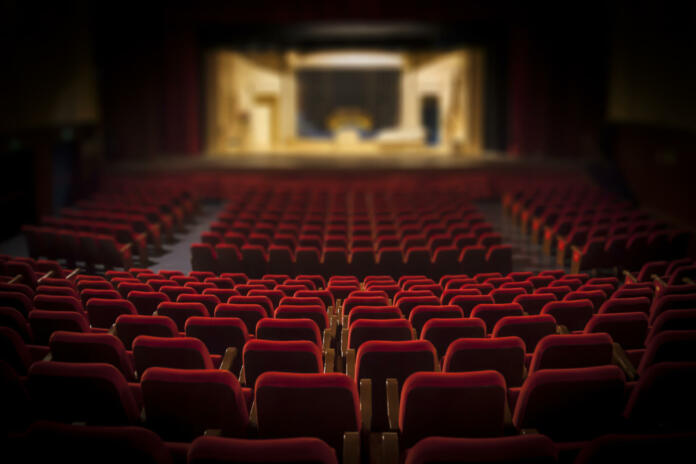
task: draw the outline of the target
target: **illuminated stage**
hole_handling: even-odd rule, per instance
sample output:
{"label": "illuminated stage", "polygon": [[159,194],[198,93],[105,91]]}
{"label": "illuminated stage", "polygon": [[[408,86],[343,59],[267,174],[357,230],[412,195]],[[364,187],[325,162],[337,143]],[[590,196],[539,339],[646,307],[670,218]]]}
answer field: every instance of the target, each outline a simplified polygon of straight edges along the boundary
{"label": "illuminated stage", "polygon": [[418,158],[439,159],[479,157],[483,144],[483,53],[473,47],[439,51],[401,51],[368,49],[301,52],[295,50],[255,52],[221,49],[211,50],[206,57],[205,87],[206,117],[205,151],[208,158],[229,159],[257,154],[262,157],[289,158],[379,159],[401,162]]}

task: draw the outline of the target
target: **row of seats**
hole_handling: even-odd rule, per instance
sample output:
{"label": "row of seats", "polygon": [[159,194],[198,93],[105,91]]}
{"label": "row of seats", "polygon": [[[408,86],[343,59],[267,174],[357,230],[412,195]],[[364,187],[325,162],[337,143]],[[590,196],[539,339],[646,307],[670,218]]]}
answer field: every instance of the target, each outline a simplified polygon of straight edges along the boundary
{"label": "row of seats", "polygon": [[349,253],[347,249],[339,247],[328,247],[321,252],[318,248],[298,246],[294,252],[288,246],[270,245],[267,252],[261,245],[243,245],[240,250],[235,244],[221,243],[214,247],[208,243],[191,244],[191,265],[194,270],[209,271],[217,273],[230,272],[243,272],[253,277],[260,277],[266,273],[281,274],[320,274],[326,277],[337,274],[349,274],[363,277],[375,272],[396,277],[403,275],[425,272],[435,277],[455,273],[471,273],[482,270],[510,272],[512,265],[512,248],[508,245],[493,245],[488,248],[478,245],[466,246],[460,251],[455,247],[439,247],[432,257],[425,247],[414,247],[404,251],[399,247],[386,247],[376,252],[369,248],[355,248]]}
{"label": "row of seats", "polygon": [[[210,247],[192,246],[193,265],[195,269],[216,268],[218,272],[243,272],[256,277],[266,272],[279,273],[322,273],[326,275],[348,273],[364,277],[375,265],[385,269],[381,272],[398,275],[421,271],[437,277],[466,268],[466,272],[487,267],[507,271],[511,265],[511,258],[486,260],[484,255],[494,246],[502,245],[502,238],[465,197],[457,196],[457,192],[428,191],[389,194],[367,190],[324,192],[307,187],[300,190],[278,191],[251,190],[231,199],[224,211],[201,238],[202,243]],[[466,247],[474,247],[465,253]]]}
{"label": "row of seats", "polygon": [[360,456],[360,447],[385,462],[399,462],[400,450],[409,450],[423,440],[433,436],[479,438],[524,435],[531,429],[549,438],[568,454],[576,454],[584,442],[608,433],[657,433],[690,431],[689,413],[694,411],[692,392],[696,378],[696,362],[667,362],[654,365],[636,384],[628,385],[620,368],[611,365],[543,370],[531,374],[519,392],[513,408],[509,409],[509,390],[502,375],[493,369],[464,372],[413,372],[399,389],[395,378],[386,381],[388,426],[380,441],[369,441],[373,419],[369,398],[372,392],[372,383],[363,378],[359,383],[342,373],[303,374],[299,373],[266,372],[257,379],[250,406],[234,375],[226,371],[212,369],[192,370],[152,367],[145,371],[139,384],[129,384],[113,366],[100,363],[66,363],[55,361],[38,361],[31,368],[25,383],[5,368],[3,374],[29,404],[13,404],[35,411],[37,419],[111,426],[144,425],[166,441],[188,443],[210,430],[227,437],[271,439],[275,438],[310,437],[320,438],[348,462],[351,456]]}
{"label": "row of seats", "polygon": [[523,233],[530,233],[532,243],[542,243],[543,253],[548,256],[555,254],[557,266],[563,266],[570,260],[571,272],[594,269],[618,268],[631,271],[638,270],[645,262],[662,258],[675,259],[686,255],[692,234],[685,230],[671,228],[667,222],[652,219],[648,213],[632,209],[626,202],[618,201],[600,191],[589,191],[585,188],[560,189],[555,185],[525,191],[521,190],[504,196],[503,207],[515,224],[519,224]]}
{"label": "row of seats", "polygon": [[155,254],[162,252],[162,236],[172,241],[174,228],[181,230],[185,221],[190,221],[197,209],[197,199],[188,190],[156,182],[151,185],[130,191],[117,193],[103,192],[95,194],[90,199],[81,201],[73,207],[62,209],[60,217],[43,217],[41,226],[26,225],[22,228],[31,257],[63,260],[70,267],[75,267],[78,261],[91,271],[95,265],[102,265],[106,268],[121,267],[126,269],[132,266],[132,255],[139,254],[142,266],[147,264],[147,243],[153,246]]}
{"label": "row of seats", "polygon": [[[172,464],[172,455],[181,452],[174,444],[163,442],[160,437],[145,428],[133,426],[76,426],[43,421],[33,424],[26,433],[16,437],[11,443],[6,455],[22,456],[29,462],[57,461],[79,463],[93,462],[94,455],[100,455],[100,463],[117,464],[132,460],[149,464]],[[551,440],[542,435],[524,435],[515,437],[479,438],[430,437],[420,441],[406,453],[405,464],[461,463],[470,464],[484,462],[495,464],[553,464],[558,462],[559,450]],[[252,440],[236,438],[200,437],[187,446],[185,462],[189,464],[204,464],[212,462],[223,464],[312,462],[318,464],[339,464],[335,451],[324,442],[315,438],[261,439]],[[626,435],[612,434],[599,437],[584,445],[575,464],[612,463],[621,460],[628,462],[662,462],[670,464],[680,462],[691,453],[691,444],[696,437],[693,433],[672,434],[640,434]]]}

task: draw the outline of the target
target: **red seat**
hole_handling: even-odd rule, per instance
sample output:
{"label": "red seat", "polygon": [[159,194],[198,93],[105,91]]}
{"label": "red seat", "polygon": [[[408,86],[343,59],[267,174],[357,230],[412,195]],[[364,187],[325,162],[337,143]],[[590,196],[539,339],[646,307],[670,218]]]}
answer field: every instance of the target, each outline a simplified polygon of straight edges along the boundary
{"label": "red seat", "polygon": [[139,420],[140,412],[135,399],[125,379],[119,370],[110,364],[98,363],[68,363],[53,361],[40,361],[33,364],[29,371],[27,386],[36,407],[36,411],[40,418],[61,422],[84,422],[90,425],[123,425],[136,424]]}
{"label": "red seat", "polygon": [[506,398],[506,385],[502,374],[493,371],[451,373],[419,372],[411,375],[404,384],[401,395],[398,419],[403,448],[408,449],[424,438],[431,436],[470,437],[495,437],[503,435]]}
{"label": "red seat", "polygon": [[[307,374],[266,372],[257,379],[255,391],[255,401],[258,413],[258,430],[260,438],[297,437],[315,437],[323,440],[336,450],[340,456],[343,452],[343,438],[345,432],[360,432],[362,425],[357,388],[355,382],[344,374]],[[328,409],[332,411],[331,415],[327,416]]]}
{"label": "red seat", "polygon": [[462,318],[464,317],[462,309],[456,305],[419,305],[412,310],[409,316],[409,321],[412,327],[416,330],[416,334],[419,336],[425,323],[429,320],[435,318],[443,319],[444,318]]}
{"label": "red seat", "polygon": [[193,337],[202,341],[208,349],[209,352],[214,355],[224,356],[228,348],[232,347],[236,349],[236,356],[231,367],[233,373],[238,374],[241,367],[241,353],[244,346],[251,338],[243,321],[237,318],[217,318],[193,316],[186,321],[185,328],[186,337]]}
{"label": "red seat", "polygon": [[612,363],[613,349],[611,337],[605,333],[592,333],[594,334],[564,335],[549,335],[543,338],[537,345],[529,367],[530,373],[543,369],[561,369],[608,365]]}
{"label": "red seat", "polygon": [[183,331],[188,317],[199,316],[209,317],[209,314],[207,309],[203,303],[195,302],[161,302],[157,308],[157,315],[169,317],[175,322],[178,331]]}
{"label": "red seat", "polygon": [[484,303],[475,306],[472,311],[470,317],[478,318],[483,320],[489,333],[493,330],[497,321],[507,316],[522,316],[523,313],[522,306],[517,303],[496,304]]}
{"label": "red seat", "polygon": [[506,384],[510,387],[516,387],[522,384],[525,367],[525,346],[523,340],[518,337],[503,337],[499,338],[487,338],[459,339],[452,342],[449,346],[443,361],[443,372],[462,372],[492,370],[500,372],[505,379]]}
{"label": "red seat", "polygon": [[456,462],[464,464],[476,464],[484,462],[494,464],[553,464],[557,462],[558,452],[553,442],[546,436],[536,434],[494,438],[470,438],[430,437],[422,439],[407,451],[405,464],[429,464],[451,462]]}
{"label": "red seat", "polygon": [[122,314],[137,314],[135,306],[130,301],[121,299],[112,299],[92,298],[87,303],[86,308],[90,323],[92,327],[103,328],[110,328],[114,323],[118,316]]}
{"label": "red seat", "polygon": [[502,337],[518,337],[524,341],[525,346],[527,353],[533,353],[539,341],[548,335],[556,334],[556,321],[552,316],[545,314],[541,315],[515,316],[507,316],[500,319],[496,324],[491,335],[495,338]]}
{"label": "red seat", "polygon": [[318,345],[309,341],[303,340],[282,341],[276,340],[251,340],[245,344],[243,351],[244,374],[247,386],[254,388],[256,381],[263,373],[272,371],[279,372],[312,373],[321,373],[323,369],[322,354]]}
{"label": "red seat", "polygon": [[137,372],[141,374],[151,367],[168,367],[178,369],[214,369],[218,367],[213,362],[207,348],[203,342],[196,338],[188,337],[156,337],[148,335],[139,335],[133,342],[133,355]]}
{"label": "red seat", "polygon": [[168,317],[164,316],[130,315],[121,315],[116,320],[114,328],[114,333],[123,343],[126,349],[130,349],[135,338],[141,335],[149,335],[157,337],[176,337],[178,333],[176,325],[173,320]]}
{"label": "red seat", "polygon": [[51,334],[56,331],[62,331],[81,332],[85,333],[90,332],[89,324],[85,316],[80,313],[73,311],[55,311],[33,310],[29,315],[28,319],[34,338],[34,342],[41,345],[48,345]]}
{"label": "red seat", "polygon": [[579,331],[583,330],[585,326],[592,316],[594,312],[594,306],[590,300],[574,300],[572,301],[553,301],[546,304],[542,309],[541,314],[547,314],[552,316],[559,325],[564,325],[570,331]]}
{"label": "red seat", "polygon": [[232,373],[219,370],[194,370],[151,367],[143,374],[141,382],[148,427],[166,440],[187,442],[202,435],[209,429],[218,429],[226,436],[245,436],[248,422],[247,406],[238,381]]}
{"label": "red seat", "polygon": [[284,462],[288,463],[305,461],[317,464],[338,464],[335,450],[322,440],[307,437],[303,438],[268,439],[267,440],[226,438],[205,436],[197,438],[191,445],[188,454],[188,464],[205,464],[211,461],[222,464],[226,464]]}
{"label": "red seat", "polygon": [[170,301],[168,296],[161,292],[145,291],[138,291],[134,290],[129,293],[127,299],[133,304],[140,315],[152,315],[156,310],[159,304],[163,302]]}
{"label": "red seat", "polygon": [[624,373],[617,366],[607,365],[594,367],[543,370],[531,373],[521,390],[513,415],[513,422],[518,430],[533,428],[554,440],[562,442],[586,440],[617,429],[620,423],[625,387]]}
{"label": "red seat", "polygon": [[52,361],[79,363],[104,363],[112,365],[120,371],[128,382],[135,382],[134,368],[123,344],[118,338],[112,335],[103,333],[82,333],[59,331],[53,333],[50,339],[49,344],[52,357]]}
{"label": "red seat", "polygon": [[385,341],[373,340],[362,343],[357,352],[355,367],[355,379],[359,380],[368,378],[372,380],[373,415],[372,420],[372,430],[387,430],[389,426],[386,402],[386,379],[396,379],[398,389],[401,389],[409,376],[418,371],[435,371],[438,367],[437,355],[434,347],[427,341],[422,340],[408,341]]}

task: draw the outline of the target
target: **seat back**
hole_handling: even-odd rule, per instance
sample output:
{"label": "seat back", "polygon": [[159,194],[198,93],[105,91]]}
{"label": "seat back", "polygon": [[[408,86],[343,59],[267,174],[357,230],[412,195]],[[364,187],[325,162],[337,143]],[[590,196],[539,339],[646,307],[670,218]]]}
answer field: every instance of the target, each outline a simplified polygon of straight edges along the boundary
{"label": "seat back", "polygon": [[225,436],[243,436],[248,422],[247,406],[237,379],[231,372],[220,370],[193,370],[151,367],[143,375],[141,381],[144,405],[148,427],[164,439],[170,441],[190,441],[204,434],[206,429],[220,429]]}
{"label": "seat back", "polygon": [[464,372],[490,370],[494,370],[502,374],[508,386],[515,387],[521,385],[524,374],[525,346],[523,341],[518,337],[503,337],[499,338],[459,339],[451,343],[444,357],[443,372]]}
{"label": "seat back", "polygon": [[513,416],[513,422],[517,429],[534,428],[556,441],[576,441],[590,439],[613,430],[620,424],[625,386],[624,374],[619,367],[611,365],[606,366],[564,369],[550,369],[533,372],[526,380],[518,398]]}
{"label": "seat back", "polygon": [[297,462],[306,462],[314,464],[338,464],[335,450],[320,439],[305,437],[301,438],[257,439],[246,439],[211,437],[198,437],[191,445],[188,454],[188,464],[206,464],[212,462],[224,464],[284,462],[288,463]]}
{"label": "seat back", "polygon": [[322,354],[317,344],[304,340],[283,341],[271,340],[251,340],[244,346],[243,353],[245,378],[247,385],[253,388],[259,376],[266,372],[274,371],[279,372],[312,373],[321,373],[323,369]]}
{"label": "seat back", "polygon": [[503,432],[506,396],[506,384],[502,375],[494,371],[451,373],[427,372],[415,373],[406,380],[401,392],[399,421],[404,447],[409,448],[422,439],[431,436],[468,437],[472,438],[501,436]]}
{"label": "seat back", "polygon": [[310,319],[282,319],[266,318],[259,321],[256,327],[256,338],[264,340],[277,340],[281,341],[294,340],[307,340],[321,347],[322,345],[322,336],[316,323]]}
{"label": "seat back", "polygon": [[137,372],[141,375],[150,367],[167,367],[177,369],[214,369],[208,349],[202,341],[196,338],[188,337],[174,337],[168,338],[139,335],[133,342],[133,355]]}
{"label": "seat back", "polygon": [[104,333],[81,333],[57,331],[50,338],[49,345],[53,361],[85,363],[104,363],[112,365],[120,371],[128,382],[136,382],[133,365],[122,342],[115,336]]}
{"label": "seat back", "polygon": [[530,373],[544,369],[576,368],[611,364],[613,353],[612,339],[607,333],[593,333],[578,335],[549,335],[543,338],[537,345],[529,367]]}
{"label": "seat back", "polygon": [[68,423],[77,422],[85,422],[89,425],[124,425],[135,424],[139,420],[140,412],[126,380],[118,369],[109,364],[99,363],[68,363],[52,361],[40,361],[33,364],[29,371],[27,387],[35,404],[37,413],[44,419]]}
{"label": "seat back", "polygon": [[55,331],[90,332],[89,324],[86,318],[80,313],[72,311],[55,311],[33,310],[29,315],[28,321],[34,336],[34,343],[48,346],[50,335]]}
{"label": "seat back", "polygon": [[404,319],[359,319],[350,325],[348,336],[348,347],[356,350],[365,342],[372,340],[399,341],[407,341],[412,339],[412,328],[410,322]]}
{"label": "seat back", "polygon": [[[309,374],[266,372],[259,377],[256,382],[255,394],[258,416],[258,429],[260,438],[295,437],[315,437],[323,440],[336,450],[338,455],[342,455],[342,440],[344,432],[361,430],[361,415],[356,383],[346,375],[337,373],[323,374]],[[327,411],[332,411],[331,415],[327,417]]]}
{"label": "seat back", "polygon": [[116,320],[115,325],[115,334],[123,343],[126,349],[131,349],[134,339],[141,335],[148,335],[158,337],[174,337],[178,335],[178,330],[173,320],[165,316],[124,315],[120,315]]}
{"label": "seat back", "polygon": [[496,324],[491,335],[495,338],[515,336],[521,338],[524,342],[527,353],[533,353],[539,341],[546,336],[556,333],[556,322],[554,318],[547,314],[539,314],[541,315],[518,316],[507,316],[500,319]]}

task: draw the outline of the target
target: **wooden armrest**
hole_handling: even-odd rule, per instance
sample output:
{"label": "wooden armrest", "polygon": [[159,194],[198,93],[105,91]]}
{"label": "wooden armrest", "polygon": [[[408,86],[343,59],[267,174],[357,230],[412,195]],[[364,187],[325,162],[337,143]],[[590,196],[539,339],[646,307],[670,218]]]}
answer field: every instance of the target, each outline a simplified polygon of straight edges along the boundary
{"label": "wooden armrest", "polygon": [[684,283],[691,285],[695,284],[694,283],[694,280],[688,277],[685,277],[682,279]]}
{"label": "wooden armrest", "polygon": [[221,437],[222,435],[222,429],[207,429],[205,430],[204,431],[204,436],[209,437]]}
{"label": "wooden armrest", "polygon": [[243,364],[240,370],[239,379],[240,384],[245,385],[246,385],[246,379],[245,368]]}
{"label": "wooden armrest", "polygon": [[417,332],[415,328],[411,328],[411,334],[412,340],[418,340]]}
{"label": "wooden armrest", "polygon": [[122,253],[130,249],[132,244],[130,243],[124,243],[119,249],[120,252]]}
{"label": "wooden armrest", "polygon": [[659,276],[656,274],[652,274],[651,277],[655,283],[659,285],[660,287],[664,287],[666,286],[666,282]]}
{"label": "wooden armrest", "polygon": [[326,348],[331,347],[333,339],[329,330],[324,330],[322,340],[322,346]]}
{"label": "wooden armrest", "polygon": [[348,327],[349,325],[349,316],[347,315],[340,315],[339,318],[341,327]]}
{"label": "wooden armrest", "polygon": [[234,374],[232,367],[236,358],[237,354],[237,347],[228,347],[225,351],[222,361],[220,365],[220,370],[224,370],[232,372]]}
{"label": "wooden armrest", "polygon": [[360,432],[354,431],[356,432],[344,432],[343,437],[343,455],[342,464],[360,464],[360,457],[361,453],[360,448]]}
{"label": "wooden armrest", "polygon": [[624,270],[623,273],[627,280],[628,281],[632,282],[630,283],[635,283],[637,282],[637,278],[629,271],[628,270]]}
{"label": "wooden armrest", "polygon": [[253,430],[257,430],[258,428],[258,413],[257,408],[256,401],[253,401],[250,412],[249,413],[249,427]]}
{"label": "wooden armrest", "polygon": [[345,359],[348,347],[348,338],[349,332],[348,328],[343,328],[341,332],[341,356]]}
{"label": "wooden armrest", "polygon": [[382,434],[382,438],[381,449],[382,447],[381,458],[382,458],[380,462],[384,464],[399,464],[399,447],[398,434],[395,432],[386,432]]}
{"label": "wooden armrest", "polygon": [[400,400],[398,390],[398,380],[393,378],[388,378],[386,381],[386,391],[387,409],[389,426],[390,430],[394,431],[398,430],[399,424],[399,414]]}
{"label": "wooden armrest", "polygon": [[46,354],[42,360],[45,361],[52,361],[52,353],[50,352]]}
{"label": "wooden armrest", "polygon": [[348,349],[346,353],[345,364],[346,362],[346,374],[350,377],[354,379],[355,375],[356,351],[352,349]]}
{"label": "wooden armrest", "polygon": [[532,428],[524,428],[520,430],[520,435],[534,435],[539,434],[539,433],[538,429]]}
{"label": "wooden armrest", "polygon": [[583,253],[581,248],[576,245],[571,245],[571,250],[572,252],[581,254]]}
{"label": "wooden armrest", "polygon": [[54,271],[53,270],[49,270],[39,278],[37,279],[37,283],[41,283],[44,279],[48,278],[54,275]]}
{"label": "wooden armrest", "polygon": [[333,373],[335,369],[335,350],[332,348],[326,348],[324,352],[324,373]]}
{"label": "wooden armrest", "polygon": [[568,329],[565,325],[561,324],[559,324],[558,326],[557,324],[556,333],[559,334],[568,334],[570,333]]}
{"label": "wooden armrest", "polygon": [[631,362],[627,355],[623,349],[618,343],[614,342],[613,345],[612,362],[617,365],[623,370],[627,377],[629,381],[635,380],[638,376],[637,371]]}
{"label": "wooden armrest", "polygon": [[116,324],[114,323],[108,331],[108,334],[112,335],[116,337],[118,337],[117,332]]}
{"label": "wooden armrest", "polygon": [[81,268],[77,268],[75,269],[65,277],[68,280],[70,280],[81,272]]}
{"label": "wooden armrest", "polygon": [[12,278],[12,279],[8,281],[8,284],[13,284],[18,282],[22,280],[23,278],[24,277],[20,274],[16,275]]}
{"label": "wooden armrest", "polygon": [[362,426],[363,430],[368,433],[371,431],[372,417],[372,383],[371,379],[366,378],[360,380],[359,387],[360,406],[361,408]]}

